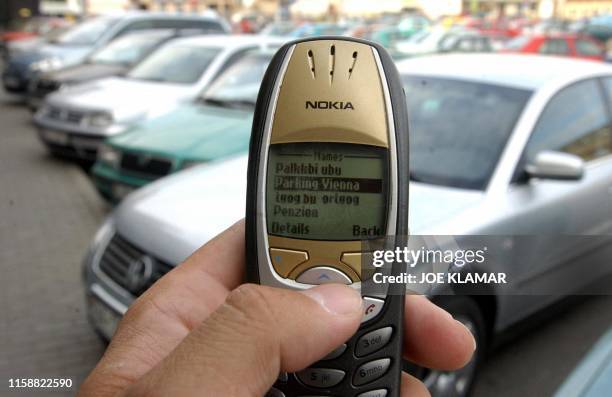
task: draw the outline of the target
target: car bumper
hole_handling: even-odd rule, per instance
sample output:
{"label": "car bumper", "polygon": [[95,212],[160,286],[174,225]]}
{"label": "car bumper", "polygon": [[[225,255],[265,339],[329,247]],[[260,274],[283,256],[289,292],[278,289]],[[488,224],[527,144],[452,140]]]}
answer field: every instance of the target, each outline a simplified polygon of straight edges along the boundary
{"label": "car bumper", "polygon": [[105,163],[97,162],[92,169],[92,177],[95,185],[101,196],[111,203],[116,204],[133,191],[149,183],[153,182],[153,179],[149,179],[125,174],[120,170],[109,166]]}
{"label": "car bumper", "polygon": [[28,85],[28,80],[22,75],[16,73],[10,72],[3,72],[2,75],[2,82],[4,90],[10,93],[14,93],[21,94],[26,92]]}
{"label": "car bumper", "polygon": [[37,130],[39,138],[51,152],[55,155],[66,158],[91,162],[96,160],[98,148],[104,142],[105,136],[97,136],[78,134],[68,132],[56,129],[42,127],[38,126]]}
{"label": "car bumper", "polygon": [[116,123],[103,128],[91,127],[78,122],[73,123],[62,120],[53,119],[41,114],[39,112],[34,115],[33,122],[37,127],[42,129],[57,130],[85,136],[100,136],[109,137],[124,132],[129,128],[130,124],[122,124]]}

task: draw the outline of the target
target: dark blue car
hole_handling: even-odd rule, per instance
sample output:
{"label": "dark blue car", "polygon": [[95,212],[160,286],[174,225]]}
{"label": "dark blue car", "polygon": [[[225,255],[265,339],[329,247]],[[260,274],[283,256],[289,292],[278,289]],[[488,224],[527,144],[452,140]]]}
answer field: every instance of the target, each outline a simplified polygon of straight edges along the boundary
{"label": "dark blue car", "polygon": [[192,29],[208,33],[229,33],[229,27],[224,20],[216,16],[187,15],[137,12],[130,12],[114,16],[104,16],[88,19],[84,21],[56,37],[41,44],[35,49],[13,55],[8,61],[2,75],[2,79],[5,90],[12,93],[21,94],[25,93],[32,78],[38,74],[81,63],[88,56],[94,51],[116,38],[127,33],[147,29],[174,29],[187,30]]}

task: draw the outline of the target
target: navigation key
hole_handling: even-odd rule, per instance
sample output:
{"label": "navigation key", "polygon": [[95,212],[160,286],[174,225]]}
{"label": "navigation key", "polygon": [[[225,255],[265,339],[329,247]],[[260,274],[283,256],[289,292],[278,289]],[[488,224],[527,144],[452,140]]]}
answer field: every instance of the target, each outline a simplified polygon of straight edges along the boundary
{"label": "navigation key", "polygon": [[296,281],[300,283],[316,285],[331,283],[339,283],[348,285],[352,283],[351,279],[347,275],[340,271],[331,267],[321,266],[312,268],[306,270],[297,277]]}

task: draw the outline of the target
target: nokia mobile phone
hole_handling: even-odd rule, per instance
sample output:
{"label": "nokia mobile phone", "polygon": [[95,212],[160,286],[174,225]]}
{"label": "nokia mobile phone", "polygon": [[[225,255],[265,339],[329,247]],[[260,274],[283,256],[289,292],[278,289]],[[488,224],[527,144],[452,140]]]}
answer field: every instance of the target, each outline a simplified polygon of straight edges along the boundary
{"label": "nokia mobile phone", "polygon": [[[342,283],[358,289],[362,287],[362,240],[408,235],[408,117],[405,97],[397,70],[387,52],[377,44],[345,37],[319,37],[291,42],[280,48],[266,71],[256,104],[249,154],[246,225],[247,273],[250,282],[290,289],[303,289],[326,283]],[[405,285],[388,285],[383,291],[368,295],[362,290],[364,304],[362,323],[356,335],[311,367],[294,374],[281,374],[269,396],[333,396],[386,397],[399,396],[401,371],[401,344]],[[389,272],[398,273],[402,270],[396,263]]]}

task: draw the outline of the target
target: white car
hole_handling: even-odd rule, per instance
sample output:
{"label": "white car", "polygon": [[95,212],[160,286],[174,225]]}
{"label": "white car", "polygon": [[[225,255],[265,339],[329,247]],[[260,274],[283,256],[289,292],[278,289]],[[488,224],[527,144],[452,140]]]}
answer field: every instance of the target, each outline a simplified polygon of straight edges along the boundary
{"label": "white car", "polygon": [[417,33],[413,36],[406,40],[395,43],[395,50],[403,56],[419,56],[443,52],[490,52],[491,50],[488,39],[472,31],[461,28],[453,28],[448,30],[440,27],[436,27],[431,29],[422,31]]}
{"label": "white car", "polygon": [[98,147],[106,137],[127,131],[132,125],[153,115],[159,115],[173,108],[177,103],[194,100],[219,74],[247,54],[258,49],[279,47],[286,39],[250,35],[234,36],[209,35],[197,37],[174,39],[151,54],[122,77],[112,77],[68,87],[47,96],[43,104],[34,117],[34,122],[38,128],[39,136],[53,154],[88,161],[95,160]]}
{"label": "white car", "polygon": [[[523,320],[557,302],[564,296],[579,293],[590,283],[612,273],[612,215],[612,67],[600,63],[548,57],[521,55],[449,55],[409,59],[398,64],[408,101],[410,120],[410,228],[413,235],[497,236],[503,249],[487,261],[488,269],[472,267],[470,271],[508,272],[511,283],[504,285],[486,284],[476,292],[456,291],[456,296],[436,296],[432,298],[473,331],[478,347],[473,361],[460,371],[446,373],[421,369],[420,375],[435,396],[467,396],[490,342]],[[162,275],[232,223],[244,216],[247,158],[243,156],[226,162],[196,167],[151,184],[127,197],[99,231],[84,262],[90,320],[100,332],[110,338],[117,321],[132,301]]]}

